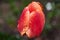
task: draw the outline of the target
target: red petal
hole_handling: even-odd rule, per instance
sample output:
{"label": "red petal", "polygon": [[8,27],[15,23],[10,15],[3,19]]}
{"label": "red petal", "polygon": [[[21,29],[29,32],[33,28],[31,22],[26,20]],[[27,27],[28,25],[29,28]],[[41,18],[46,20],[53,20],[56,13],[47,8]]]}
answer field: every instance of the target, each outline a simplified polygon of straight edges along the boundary
{"label": "red petal", "polygon": [[18,29],[18,30],[21,34],[22,35],[25,33],[28,27],[26,26],[28,26],[29,16],[29,11],[27,6],[23,11],[21,15],[19,20],[18,21],[18,27],[17,25]]}
{"label": "red petal", "polygon": [[28,37],[32,38],[30,37],[35,37],[40,35],[44,27],[45,19],[44,21],[44,16],[41,16],[45,14],[42,13],[34,12],[30,13],[33,15],[31,16],[30,14],[31,18],[30,16],[29,26],[29,30],[25,33],[29,36]]}

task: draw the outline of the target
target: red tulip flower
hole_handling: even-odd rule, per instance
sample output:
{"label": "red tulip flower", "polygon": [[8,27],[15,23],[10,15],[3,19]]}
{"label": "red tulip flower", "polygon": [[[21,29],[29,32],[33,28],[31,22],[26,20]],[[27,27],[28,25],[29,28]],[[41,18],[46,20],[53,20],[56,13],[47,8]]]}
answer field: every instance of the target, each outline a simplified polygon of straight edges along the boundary
{"label": "red tulip flower", "polygon": [[25,34],[30,38],[36,37],[40,35],[44,27],[45,21],[45,16],[42,10],[42,9],[41,5],[37,2],[33,2],[31,3],[26,7],[24,8],[22,13],[18,21],[18,27],[17,25],[18,30],[22,36],[23,35]]}

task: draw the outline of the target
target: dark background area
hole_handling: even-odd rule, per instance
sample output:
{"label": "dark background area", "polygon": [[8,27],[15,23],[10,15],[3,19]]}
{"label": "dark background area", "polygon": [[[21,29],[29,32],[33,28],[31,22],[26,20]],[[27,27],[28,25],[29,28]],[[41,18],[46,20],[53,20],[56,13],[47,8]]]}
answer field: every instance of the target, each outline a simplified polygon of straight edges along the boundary
{"label": "dark background area", "polygon": [[20,36],[20,33],[18,33],[17,28],[17,20],[18,20],[20,15],[22,12],[22,11],[24,8],[25,7],[30,3],[33,1],[35,1],[40,2],[43,6],[43,10],[45,15],[46,21],[44,29],[41,35],[40,34],[40,39],[43,40],[60,40],[60,0],[0,0],[0,40],[27,40]]}

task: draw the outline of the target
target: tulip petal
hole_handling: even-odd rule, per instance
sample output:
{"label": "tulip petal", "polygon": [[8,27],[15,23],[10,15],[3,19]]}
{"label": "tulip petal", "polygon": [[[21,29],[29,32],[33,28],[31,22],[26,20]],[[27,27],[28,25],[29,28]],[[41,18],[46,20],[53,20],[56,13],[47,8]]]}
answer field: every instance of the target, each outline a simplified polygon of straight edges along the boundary
{"label": "tulip petal", "polygon": [[17,26],[19,31],[21,34],[22,35],[25,33],[28,28],[28,27],[29,15],[28,7],[26,7],[23,11],[21,17],[20,15],[20,19],[18,21],[18,26]]}

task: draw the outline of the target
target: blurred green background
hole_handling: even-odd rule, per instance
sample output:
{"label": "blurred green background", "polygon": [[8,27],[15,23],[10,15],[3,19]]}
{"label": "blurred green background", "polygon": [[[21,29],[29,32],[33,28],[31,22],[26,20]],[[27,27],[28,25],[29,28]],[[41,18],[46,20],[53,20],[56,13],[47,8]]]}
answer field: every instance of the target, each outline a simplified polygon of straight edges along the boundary
{"label": "blurred green background", "polygon": [[0,0],[0,40],[27,40],[25,37],[25,39],[22,37],[20,35],[17,30],[17,20],[18,20],[20,15],[22,12],[22,11],[24,8],[25,7],[30,3],[33,1],[35,1],[39,2],[43,5],[43,9],[45,10],[43,10],[45,14],[46,21],[44,29],[41,35],[40,36],[41,40],[60,40],[60,0]]}

